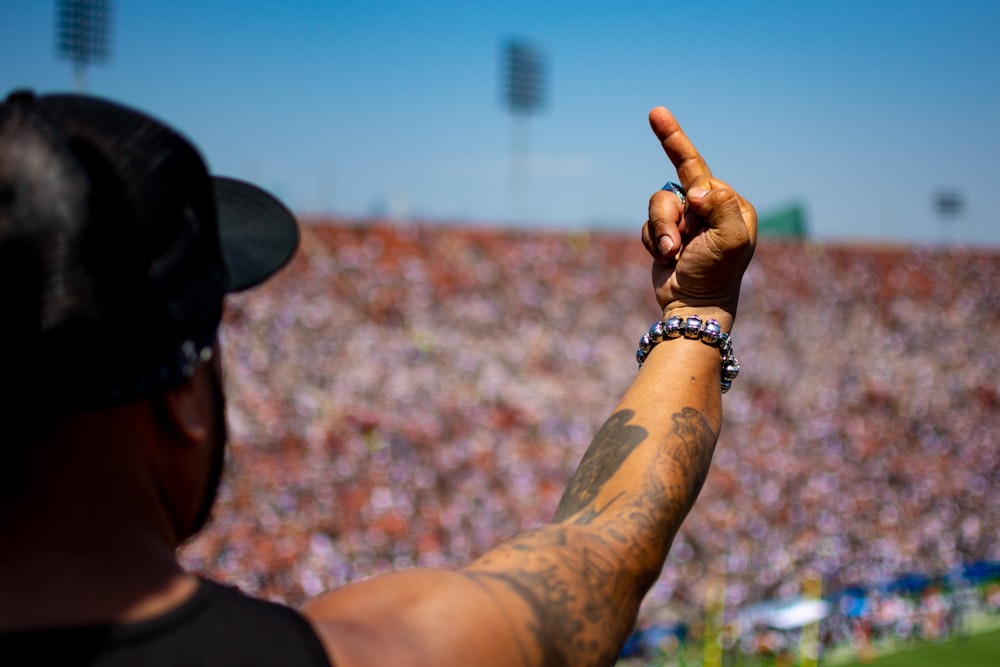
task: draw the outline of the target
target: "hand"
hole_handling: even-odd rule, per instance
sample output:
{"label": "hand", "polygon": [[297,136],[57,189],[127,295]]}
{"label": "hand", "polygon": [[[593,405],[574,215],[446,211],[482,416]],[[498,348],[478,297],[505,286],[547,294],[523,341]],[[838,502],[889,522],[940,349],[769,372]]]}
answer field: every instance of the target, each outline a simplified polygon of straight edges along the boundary
{"label": "hand", "polygon": [[688,211],[684,212],[678,197],[670,191],[659,191],[650,198],[647,222],[643,226],[643,243],[653,257],[652,278],[657,300],[666,315],[688,311],[718,318],[726,331],[730,328],[736,313],[742,276],[753,255],[757,234],[757,215],[752,205],[721,180],[713,177],[709,168],[671,113],[662,106],[649,112],[650,125],[676,170],[680,181],[688,193]]}

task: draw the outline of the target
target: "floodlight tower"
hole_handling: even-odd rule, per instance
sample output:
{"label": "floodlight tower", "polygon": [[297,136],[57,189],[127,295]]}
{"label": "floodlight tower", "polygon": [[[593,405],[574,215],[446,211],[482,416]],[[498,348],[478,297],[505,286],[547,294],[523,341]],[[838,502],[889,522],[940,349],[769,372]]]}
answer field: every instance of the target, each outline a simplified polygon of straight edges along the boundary
{"label": "floodlight tower", "polygon": [[513,218],[524,209],[527,169],[528,145],[527,118],[542,109],[545,102],[546,77],[545,64],[540,50],[523,39],[511,38],[502,44],[503,80],[503,97],[505,105],[512,116],[511,181],[511,198],[510,204]]}
{"label": "floodlight tower", "polygon": [[109,55],[108,27],[111,13],[110,0],[59,0],[56,21],[56,40],[59,57],[73,61],[75,86],[77,92],[84,92],[86,88],[86,67],[91,63],[105,62]]}
{"label": "floodlight tower", "polygon": [[[938,191],[934,197],[933,203],[939,218],[945,224],[951,222],[956,234],[958,230],[958,222],[964,218],[965,203],[962,194],[956,189],[943,189]],[[951,241],[955,243],[958,239],[957,234]]]}

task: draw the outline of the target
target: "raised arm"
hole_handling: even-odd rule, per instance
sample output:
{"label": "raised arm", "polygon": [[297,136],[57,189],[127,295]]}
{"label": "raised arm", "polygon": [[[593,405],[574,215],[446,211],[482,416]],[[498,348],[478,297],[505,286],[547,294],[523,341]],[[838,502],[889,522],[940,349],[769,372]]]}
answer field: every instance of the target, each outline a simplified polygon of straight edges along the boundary
{"label": "raised arm", "polygon": [[[521,534],[496,547],[458,573],[417,570],[385,576],[329,595],[306,609],[339,665],[611,665],[633,625],[643,596],[658,576],[674,537],[706,478],[721,425],[721,369],[719,349],[682,336],[655,346],[611,416],[600,429],[571,480],[551,524]],[[727,333],[735,317],[742,275],[752,255],[757,231],[754,208],[715,177],[668,111],[659,107],[650,113],[650,123],[689,194],[687,214],[675,193],[661,190],[652,196],[642,238],[652,256],[654,291],[665,314],[716,319]]]}

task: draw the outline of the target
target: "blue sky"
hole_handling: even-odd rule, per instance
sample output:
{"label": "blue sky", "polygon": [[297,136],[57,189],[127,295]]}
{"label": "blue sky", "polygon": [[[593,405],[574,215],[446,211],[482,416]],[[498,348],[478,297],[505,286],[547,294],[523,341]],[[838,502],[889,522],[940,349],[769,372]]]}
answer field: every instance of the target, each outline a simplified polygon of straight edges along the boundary
{"label": "blue sky", "polygon": [[[88,69],[87,90],[145,109],[178,127],[198,144],[215,172],[248,178],[278,193],[297,211],[359,216],[377,213],[415,219],[639,229],[649,194],[673,175],[646,123],[647,110],[661,103],[673,110],[715,170],[767,213],[801,202],[812,234],[820,239],[1000,247],[1000,226],[994,205],[1000,143],[1000,2],[881,1],[719,2],[393,1],[113,0],[111,61]],[[0,5],[0,91],[27,86],[44,92],[73,89],[72,66],[55,56],[53,0],[4,0]],[[500,103],[500,43],[511,36],[528,39],[545,53],[549,87],[545,110],[518,126]],[[966,205],[960,218],[944,222],[934,209],[933,198],[941,189],[958,192]],[[523,182],[511,179],[515,139],[524,147]]]}

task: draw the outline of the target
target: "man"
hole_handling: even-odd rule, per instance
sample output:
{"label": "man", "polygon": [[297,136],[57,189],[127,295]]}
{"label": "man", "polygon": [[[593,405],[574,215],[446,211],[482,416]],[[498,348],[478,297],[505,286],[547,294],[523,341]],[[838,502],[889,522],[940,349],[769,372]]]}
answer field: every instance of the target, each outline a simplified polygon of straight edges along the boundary
{"label": "man", "polygon": [[670,331],[655,327],[640,345],[641,370],[584,455],[550,525],[516,535],[458,571],[414,569],[374,578],[321,595],[297,611],[249,597],[181,570],[174,549],[201,528],[210,512],[221,472],[225,442],[224,399],[216,334],[225,294],[259,284],[286,262],[298,244],[294,218],[279,202],[249,184],[209,176],[196,150],[175,131],[139,112],[91,97],[15,94],[0,106],[0,295],[4,437],[0,478],[0,649],[5,664],[203,665],[612,665],[707,473],[721,423],[721,392],[737,371],[727,336],[736,314],[740,282],[755,245],[756,215],[751,206],[711,172],[667,109],[654,108],[649,121],[682,182],[652,195],[642,240],[652,255],[654,291]]}

